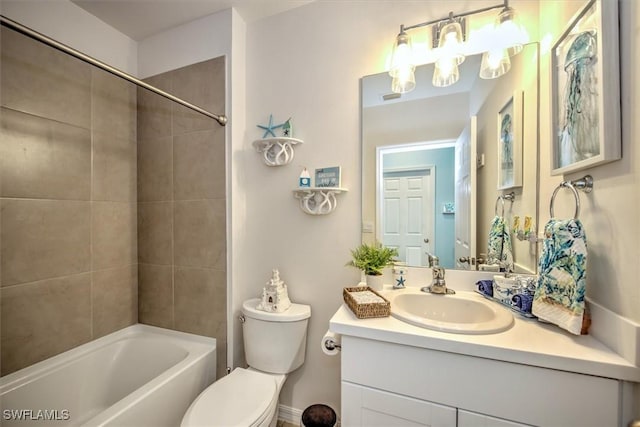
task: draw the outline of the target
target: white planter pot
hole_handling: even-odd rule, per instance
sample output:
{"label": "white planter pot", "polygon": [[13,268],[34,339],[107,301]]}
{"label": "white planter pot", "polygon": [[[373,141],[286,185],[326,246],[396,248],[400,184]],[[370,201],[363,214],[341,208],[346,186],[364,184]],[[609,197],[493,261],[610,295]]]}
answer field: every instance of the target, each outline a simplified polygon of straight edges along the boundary
{"label": "white planter pot", "polygon": [[376,291],[381,291],[383,288],[383,275],[366,275],[366,282],[369,287]]}

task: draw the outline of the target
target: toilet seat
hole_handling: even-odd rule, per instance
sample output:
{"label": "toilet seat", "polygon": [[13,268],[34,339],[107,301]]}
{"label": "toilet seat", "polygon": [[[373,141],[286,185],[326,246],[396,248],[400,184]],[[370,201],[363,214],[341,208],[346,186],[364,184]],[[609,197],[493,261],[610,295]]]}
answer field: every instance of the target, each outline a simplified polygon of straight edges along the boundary
{"label": "toilet seat", "polygon": [[181,427],[226,426],[245,426],[249,427],[260,426],[266,422],[267,425],[275,411],[279,394],[276,379],[272,376],[250,370],[237,368],[230,374],[215,382],[201,393],[188,409],[183,418]]}

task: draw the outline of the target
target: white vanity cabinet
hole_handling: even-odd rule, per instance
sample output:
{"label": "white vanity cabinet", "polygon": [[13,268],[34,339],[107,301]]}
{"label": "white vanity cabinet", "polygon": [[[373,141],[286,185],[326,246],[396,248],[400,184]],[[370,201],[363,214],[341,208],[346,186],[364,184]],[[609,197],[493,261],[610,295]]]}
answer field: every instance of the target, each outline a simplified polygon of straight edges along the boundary
{"label": "white vanity cabinet", "polygon": [[619,380],[485,358],[345,335],[342,339],[342,426],[458,426],[462,427],[535,425],[540,426],[623,426],[622,416],[623,397],[629,393],[630,383]]}
{"label": "white vanity cabinet", "polygon": [[343,381],[341,386],[342,400],[342,410],[341,421],[343,426],[392,427],[408,427],[421,426],[456,427],[456,409],[451,407],[425,401]]}

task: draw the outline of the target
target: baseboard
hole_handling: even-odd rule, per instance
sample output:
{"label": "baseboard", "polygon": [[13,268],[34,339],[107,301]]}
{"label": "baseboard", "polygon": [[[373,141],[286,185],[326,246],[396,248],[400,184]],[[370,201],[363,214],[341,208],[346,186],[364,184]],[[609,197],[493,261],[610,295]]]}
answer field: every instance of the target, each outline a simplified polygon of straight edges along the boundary
{"label": "baseboard", "polygon": [[303,410],[298,409],[279,404],[279,408],[278,419],[285,422],[296,425],[296,426],[300,426]]}

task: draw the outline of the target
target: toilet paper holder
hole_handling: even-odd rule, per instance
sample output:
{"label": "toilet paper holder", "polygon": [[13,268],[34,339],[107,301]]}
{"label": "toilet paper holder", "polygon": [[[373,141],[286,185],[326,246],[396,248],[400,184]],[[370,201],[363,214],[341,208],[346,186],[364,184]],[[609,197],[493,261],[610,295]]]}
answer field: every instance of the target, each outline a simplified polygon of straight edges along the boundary
{"label": "toilet paper holder", "polygon": [[336,342],[333,337],[326,337],[324,340],[324,346],[327,350],[331,351],[336,350],[336,349],[340,351],[341,349],[341,345]]}

